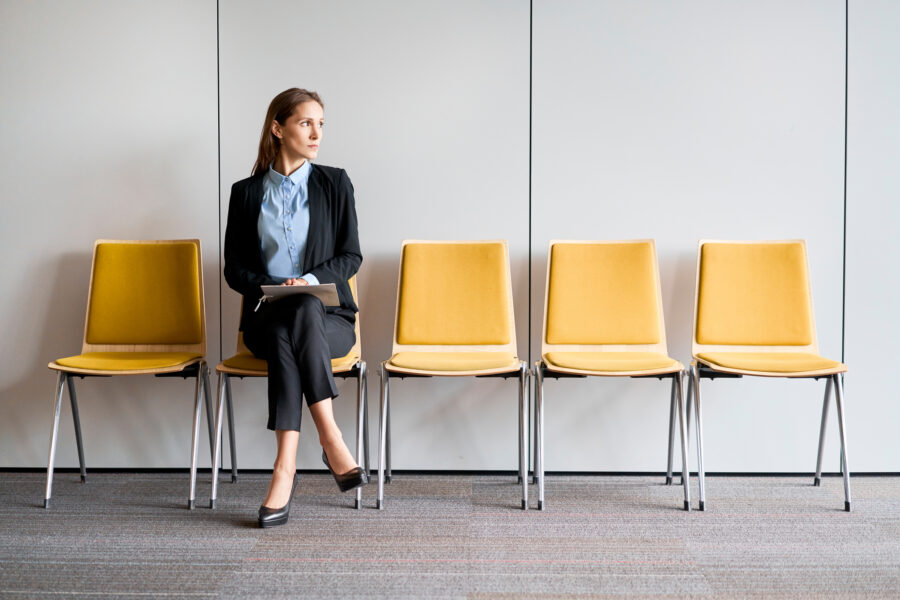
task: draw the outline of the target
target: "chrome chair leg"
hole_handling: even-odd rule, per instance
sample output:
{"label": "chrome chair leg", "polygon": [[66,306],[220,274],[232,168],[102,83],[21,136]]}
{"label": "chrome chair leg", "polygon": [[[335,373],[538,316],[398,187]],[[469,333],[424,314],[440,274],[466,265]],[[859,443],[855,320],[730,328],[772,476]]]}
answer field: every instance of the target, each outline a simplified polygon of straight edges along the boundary
{"label": "chrome chair leg", "polygon": [[[531,482],[533,485],[537,485],[539,481],[537,469],[538,459],[538,454],[537,409],[536,402],[533,402],[529,416],[530,419],[533,439],[532,458],[532,475]],[[539,367],[535,367],[535,382],[529,385],[535,385],[535,390],[529,390],[531,393],[530,398],[535,398],[537,393],[536,388],[536,372]]]}
{"label": "chrome chair leg", "polygon": [[[229,428],[230,455],[231,461],[231,467],[232,473],[231,482],[236,483],[238,475],[236,460],[236,444],[235,429],[231,385],[231,376],[225,376],[225,399]],[[220,425],[218,429],[220,437],[222,434],[222,430]]]}
{"label": "chrome chair leg", "polygon": [[218,373],[217,396],[215,442],[212,469],[212,482],[210,500],[210,509],[216,509],[219,466],[219,462],[221,451],[222,437],[222,428],[223,410],[225,402],[227,381],[229,377],[226,373]]}
{"label": "chrome chair leg", "polygon": [[821,480],[822,467],[828,411],[833,380],[830,375],[826,380],[826,386],[823,404],[818,450],[815,476],[814,477],[814,486],[820,486]]}
{"label": "chrome chair leg", "polygon": [[366,474],[371,477],[370,463],[369,436],[369,416],[367,387],[367,376],[363,381],[363,413],[364,417],[363,422],[363,445],[365,465]]}
{"label": "chrome chair leg", "polygon": [[[687,445],[686,417],[684,408],[683,387],[683,371],[679,371],[673,379],[673,383],[677,385],[677,395],[678,415],[680,427],[680,434],[682,453],[682,482],[684,489],[684,508],[687,512],[691,510],[688,452]],[[671,441],[670,444],[670,460],[669,467],[671,476]]]}
{"label": "chrome chair leg", "polygon": [[381,392],[380,397],[379,428],[379,475],[376,504],[377,509],[383,509],[383,495],[385,475],[386,433],[386,425],[388,417],[387,408],[387,398],[389,390],[388,373],[385,368],[384,363],[382,363],[380,373]]}
{"label": "chrome chair leg", "polygon": [[536,417],[536,422],[535,426],[537,443],[537,456],[535,472],[538,479],[538,510],[545,510],[544,495],[545,476],[544,473],[544,421],[543,398],[543,364],[539,362],[535,369]]}
{"label": "chrome chair leg", "polygon": [[205,407],[209,439],[210,455],[211,459],[214,452],[214,428],[213,409],[211,397],[211,392],[209,388],[208,371],[204,364],[201,364],[198,376],[202,378],[203,399]]}
{"label": "chrome chair leg", "polygon": [[86,469],[84,456],[82,434],[81,430],[79,413],[74,384],[74,377],[66,376],[67,385],[72,411],[80,469],[81,480],[82,484],[86,482]]}
{"label": "chrome chair leg", "polygon": [[527,436],[527,425],[525,416],[527,411],[526,380],[528,376],[527,364],[523,361],[520,366],[519,383],[519,481],[522,486],[522,510],[528,510],[528,488],[527,467],[526,463],[528,454],[525,443]]}
{"label": "chrome chair leg", "polygon": [[46,484],[44,503],[44,509],[49,508],[50,499],[51,497],[55,455],[58,437],[58,432],[63,390],[63,386],[67,378],[66,373],[59,371],[56,387],[56,397],[52,420]]}
{"label": "chrome chair leg", "polygon": [[693,393],[693,398],[696,411],[696,431],[697,445],[699,493],[700,497],[699,504],[699,510],[705,511],[705,486],[703,462],[702,429],[700,394],[699,365],[692,365]]}
{"label": "chrome chair leg", "polygon": [[838,415],[838,421],[841,443],[842,470],[845,496],[845,511],[851,512],[851,499],[849,475],[849,469],[847,457],[847,450],[844,413],[843,404],[843,382],[840,374],[834,374],[835,397]]}
{"label": "chrome chair leg", "polygon": [[673,463],[673,453],[674,447],[675,425],[676,399],[675,387],[677,383],[677,378],[673,376],[670,397],[669,433],[668,442],[667,468],[665,484],[672,485]]}
{"label": "chrome chair leg", "polygon": [[[362,360],[358,366],[357,381],[357,408],[356,431],[356,461],[358,465],[362,465],[363,459],[363,442],[364,402],[364,393],[363,388],[366,375],[366,365]],[[358,510],[362,508],[362,490],[360,486],[356,488],[355,508]]]}
{"label": "chrome chair leg", "polygon": [[202,379],[201,372],[205,365],[201,362],[196,379],[195,388],[195,395],[191,451],[190,482],[190,490],[189,495],[188,508],[192,510],[195,504],[197,461],[200,421],[202,385]]}
{"label": "chrome chair leg", "polygon": [[385,452],[386,456],[386,470],[385,481],[389,484],[392,480],[392,474],[391,470],[392,466],[391,453],[392,442],[391,437],[391,420],[390,413],[389,390],[389,374],[386,386],[388,397],[385,403],[386,417],[386,423],[385,427],[386,433],[386,448]]}

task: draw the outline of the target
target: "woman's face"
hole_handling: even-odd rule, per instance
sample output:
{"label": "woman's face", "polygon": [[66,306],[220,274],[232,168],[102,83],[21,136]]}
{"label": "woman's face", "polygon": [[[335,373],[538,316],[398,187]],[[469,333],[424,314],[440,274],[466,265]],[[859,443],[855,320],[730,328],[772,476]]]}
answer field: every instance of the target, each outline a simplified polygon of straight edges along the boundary
{"label": "woman's face", "polygon": [[317,156],[319,145],[323,135],[324,117],[324,111],[317,101],[307,101],[296,106],[293,113],[283,125],[273,120],[272,129],[273,134],[281,139],[281,151],[287,153],[289,159],[299,159],[314,160]]}

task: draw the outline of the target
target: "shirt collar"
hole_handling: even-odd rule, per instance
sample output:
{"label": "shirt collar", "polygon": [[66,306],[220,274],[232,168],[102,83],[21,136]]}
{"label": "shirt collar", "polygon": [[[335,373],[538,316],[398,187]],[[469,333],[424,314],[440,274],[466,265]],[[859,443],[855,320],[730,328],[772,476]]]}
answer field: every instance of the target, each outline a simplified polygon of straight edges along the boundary
{"label": "shirt collar", "polygon": [[271,183],[279,187],[282,185],[285,180],[290,180],[292,187],[307,181],[311,170],[311,164],[309,160],[306,160],[302,166],[289,175],[285,176],[275,171],[271,165],[270,166],[267,175],[269,178]]}

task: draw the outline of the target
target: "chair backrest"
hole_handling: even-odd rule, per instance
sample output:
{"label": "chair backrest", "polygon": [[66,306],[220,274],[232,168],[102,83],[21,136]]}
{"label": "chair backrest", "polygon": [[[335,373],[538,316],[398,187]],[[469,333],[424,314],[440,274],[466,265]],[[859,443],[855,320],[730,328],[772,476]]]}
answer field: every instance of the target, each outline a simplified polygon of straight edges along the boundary
{"label": "chair backrest", "polygon": [[503,240],[477,241],[431,241],[405,240],[402,244],[393,340],[393,353],[415,351],[437,352],[444,351],[490,351],[517,354],[513,305],[507,242]]}
{"label": "chair backrest", "polygon": [[82,352],[171,352],[176,351],[206,354],[206,329],[200,241],[196,239],[181,240],[99,240],[95,242]]}
{"label": "chair backrest", "polygon": [[818,352],[805,240],[765,241],[723,241],[701,240],[698,245],[692,352],[694,356],[703,352]]}
{"label": "chair backrest", "polygon": [[[361,336],[360,313],[357,311],[355,325],[355,336],[356,340],[353,346],[347,356],[361,357]],[[354,302],[359,306],[356,275],[355,275],[348,280]],[[236,353],[238,354],[250,352],[243,340],[243,332],[238,331],[238,335]]]}
{"label": "chair backrest", "polygon": [[542,334],[542,353],[573,351],[626,351],[667,353],[664,319],[655,245],[653,240],[599,241],[571,241],[553,240],[549,245]]}

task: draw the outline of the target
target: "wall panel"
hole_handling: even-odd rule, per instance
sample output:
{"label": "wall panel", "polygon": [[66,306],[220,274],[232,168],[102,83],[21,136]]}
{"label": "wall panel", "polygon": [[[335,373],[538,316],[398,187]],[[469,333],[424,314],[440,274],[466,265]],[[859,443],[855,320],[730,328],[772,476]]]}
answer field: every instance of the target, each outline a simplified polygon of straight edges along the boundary
{"label": "wall panel", "polygon": [[[377,442],[378,364],[390,356],[400,243],[404,239],[506,239],[510,242],[520,350],[527,351],[528,4],[523,2],[421,2],[395,0],[381,3],[272,1],[250,4],[230,1],[221,3],[223,222],[231,183],[250,174],[267,105],[278,92],[294,86],[318,90],[325,104],[327,124],[318,162],[345,168],[354,183],[364,261],[359,275],[364,359],[368,360],[373,451]],[[517,389],[512,382],[447,378],[429,381],[398,381],[393,387],[394,464],[398,469],[513,469],[517,463]],[[268,468],[274,456],[272,434],[264,429],[266,409],[264,381],[244,381],[235,386],[242,465]],[[352,439],[355,399],[353,383],[341,383],[335,412],[347,440]],[[240,297],[226,286],[223,298],[225,352],[233,350]],[[298,465],[317,468],[321,465],[312,422],[306,419]]]}
{"label": "wall panel", "polygon": [[[0,354],[0,467],[37,467],[46,465],[55,374],[45,367],[51,359],[80,353],[93,241],[99,238],[130,239],[200,238],[204,255],[209,349],[218,348],[216,184],[216,26],[214,1],[133,3],[95,0],[75,3],[56,1],[0,3],[0,76],[4,90],[0,97],[0,178],[4,181],[0,211],[0,236],[3,246],[0,311],[4,341]],[[88,467],[187,467],[189,460],[193,386],[189,382],[138,377],[107,380],[88,379],[77,383]],[[70,411],[66,403],[62,415],[57,466],[78,466]]]}
{"label": "wall panel", "polygon": [[[548,240],[655,238],[658,247],[670,355],[689,363],[697,239],[804,239],[808,241],[820,347],[825,356],[840,357],[843,124],[843,2],[569,2],[562,4],[539,0],[534,3],[533,210],[533,356],[538,355]],[[547,468],[553,470],[658,470],[664,469],[669,395],[664,382],[623,380],[547,382]],[[721,381],[703,386],[708,471],[812,471],[823,383],[758,380]]]}
{"label": "wall panel", "polygon": [[850,3],[849,26],[850,49],[849,60],[846,321],[845,358],[850,369],[846,378],[849,465],[856,470],[897,472],[900,468],[900,453],[896,433],[900,427],[900,401],[896,380],[896,368],[892,349],[900,337],[900,319],[896,316],[900,302],[900,272],[896,265],[900,252],[900,176],[896,167],[900,162],[900,68],[900,42],[896,33],[900,28],[900,7],[896,2],[854,1]]}

